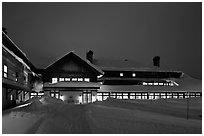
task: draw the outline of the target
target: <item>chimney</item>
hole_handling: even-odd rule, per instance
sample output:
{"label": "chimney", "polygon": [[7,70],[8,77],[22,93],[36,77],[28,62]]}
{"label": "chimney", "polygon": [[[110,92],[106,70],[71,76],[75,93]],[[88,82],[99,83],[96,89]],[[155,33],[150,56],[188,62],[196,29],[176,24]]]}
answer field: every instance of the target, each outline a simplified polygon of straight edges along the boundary
{"label": "chimney", "polygon": [[160,67],[160,57],[159,56],[155,56],[153,59],[153,65],[159,67]]}
{"label": "chimney", "polygon": [[86,59],[90,61],[92,64],[93,62],[93,52],[94,51],[90,50],[86,53]]}

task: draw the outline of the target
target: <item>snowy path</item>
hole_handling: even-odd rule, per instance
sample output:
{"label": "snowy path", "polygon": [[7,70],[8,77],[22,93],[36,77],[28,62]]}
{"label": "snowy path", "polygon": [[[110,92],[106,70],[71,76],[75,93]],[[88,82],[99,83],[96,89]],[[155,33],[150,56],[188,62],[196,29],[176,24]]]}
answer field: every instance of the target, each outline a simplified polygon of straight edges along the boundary
{"label": "snowy path", "polygon": [[126,134],[124,133],[131,134],[161,134],[190,133],[201,133],[202,131],[202,124],[201,120],[187,120],[183,118],[174,117],[166,115],[159,114],[154,112],[148,112],[140,110],[132,110],[116,107],[111,107],[102,105],[98,104],[100,105],[90,105],[93,107],[89,110],[88,114],[89,120],[92,127],[92,133],[113,134]]}
{"label": "snowy path", "polygon": [[[143,102],[143,104],[135,102],[131,104],[127,101],[110,100],[110,101],[96,103],[83,105],[73,105],[61,103],[43,104],[36,101],[30,105],[23,107],[17,108],[4,112],[2,118],[2,126],[3,134],[69,134],[126,134],[172,134],[176,133],[180,134],[182,133],[187,134],[187,133],[191,134],[202,133],[202,120],[200,119],[192,118],[188,120],[184,117],[180,117],[181,115],[177,109],[180,105],[182,110],[182,104],[177,104],[176,108],[172,107],[173,103],[163,102],[160,106],[156,106],[156,100],[153,105],[149,105],[148,102]],[[165,105],[172,108],[169,112],[176,112],[174,114],[163,112],[167,107],[161,105]],[[195,110],[197,112],[194,114],[199,116],[200,112],[197,113],[198,106]],[[149,106],[153,106],[154,104],[155,108],[149,108]]]}
{"label": "snowy path", "polygon": [[46,115],[33,126],[27,133],[33,134],[31,133],[42,134],[66,134],[70,133],[74,134],[78,133],[78,134],[82,133],[83,134],[90,133],[89,125],[88,124],[85,115],[85,106],[87,105],[63,105],[55,111]]}

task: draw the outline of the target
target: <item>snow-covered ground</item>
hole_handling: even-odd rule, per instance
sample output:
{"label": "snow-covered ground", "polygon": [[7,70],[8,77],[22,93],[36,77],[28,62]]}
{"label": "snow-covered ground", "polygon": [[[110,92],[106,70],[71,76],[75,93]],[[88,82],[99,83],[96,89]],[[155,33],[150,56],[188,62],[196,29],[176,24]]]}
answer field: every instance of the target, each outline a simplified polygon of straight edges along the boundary
{"label": "snow-covered ground", "polygon": [[2,127],[3,134],[9,134],[13,133],[17,134],[21,133],[40,134],[59,134],[74,133],[82,134],[91,133],[100,134],[102,133],[107,134],[112,133],[116,134],[129,133],[127,134],[140,133],[142,134],[147,133],[194,133],[202,133],[202,123],[201,118],[202,110],[202,102],[201,98],[194,98],[190,99],[189,116],[188,121],[186,118],[186,99],[150,100],[125,100],[107,99],[106,101],[83,105],[75,105],[63,103],[61,100],[58,100],[47,96],[40,99],[36,98],[29,100],[27,105],[12,109],[3,111],[2,122],[3,120]]}

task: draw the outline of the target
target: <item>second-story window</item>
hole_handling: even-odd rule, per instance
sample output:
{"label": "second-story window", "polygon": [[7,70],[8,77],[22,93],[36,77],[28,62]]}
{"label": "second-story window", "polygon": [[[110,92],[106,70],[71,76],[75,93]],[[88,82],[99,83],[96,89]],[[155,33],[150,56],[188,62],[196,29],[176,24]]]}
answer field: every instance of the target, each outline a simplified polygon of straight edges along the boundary
{"label": "second-story window", "polygon": [[15,75],[15,81],[18,82],[18,72],[16,72]]}
{"label": "second-story window", "polygon": [[77,78],[72,78],[72,81],[77,81]]}
{"label": "second-story window", "polygon": [[64,78],[59,78],[59,81],[64,81]]}
{"label": "second-story window", "polygon": [[4,71],[3,76],[5,78],[9,77],[8,76],[8,68],[5,64],[3,67],[3,73]]}
{"label": "second-story window", "polygon": [[78,81],[83,81],[83,78],[78,78]]}
{"label": "second-story window", "polygon": [[136,77],[136,74],[134,73],[131,74],[133,75],[131,76]]}
{"label": "second-story window", "polygon": [[57,83],[57,78],[52,78],[52,83]]}
{"label": "second-story window", "polygon": [[84,81],[86,82],[90,82],[90,78],[85,78]]}
{"label": "second-story window", "polygon": [[120,73],[120,77],[123,77],[123,73]]}
{"label": "second-story window", "polygon": [[70,78],[65,78],[65,81],[70,81]]}

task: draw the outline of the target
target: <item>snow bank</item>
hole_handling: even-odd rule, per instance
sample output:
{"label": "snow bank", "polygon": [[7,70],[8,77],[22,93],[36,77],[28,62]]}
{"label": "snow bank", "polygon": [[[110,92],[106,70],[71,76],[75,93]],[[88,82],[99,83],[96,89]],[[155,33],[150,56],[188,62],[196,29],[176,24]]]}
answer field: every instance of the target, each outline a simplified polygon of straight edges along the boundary
{"label": "snow bank", "polygon": [[[167,99],[149,100],[123,100],[111,98],[106,99],[108,100],[98,103],[101,105],[109,106],[113,107],[117,107],[134,110],[139,110],[151,112],[173,116],[177,117],[186,118],[187,112],[187,99]],[[202,98],[190,98],[189,101],[189,118],[201,120],[202,110]]]}
{"label": "snow bank", "polygon": [[64,102],[60,99],[55,98],[47,95],[46,95],[42,97],[41,97],[39,101],[43,104],[45,105],[50,104],[63,104]]}
{"label": "snow bank", "polygon": [[202,133],[202,122],[201,117],[197,116],[202,114],[201,106],[199,111],[197,106],[197,109],[193,109],[193,106],[200,103],[201,99],[195,100],[197,99],[192,99],[192,103],[193,103],[190,107],[189,113],[190,119],[186,120],[186,109],[185,100],[172,99],[167,101],[163,100],[121,100],[110,98],[105,101],[101,102],[97,102],[93,104],[91,104],[87,113],[89,123],[91,127],[91,131],[94,133],[111,134],[176,134],[182,134],[180,133],[189,134]]}

